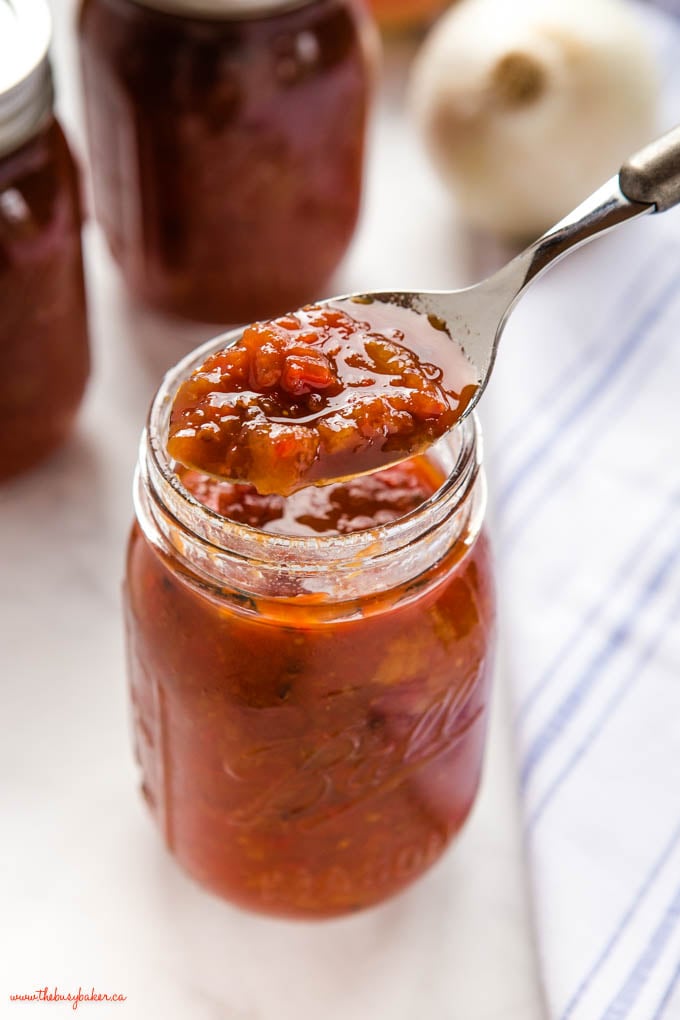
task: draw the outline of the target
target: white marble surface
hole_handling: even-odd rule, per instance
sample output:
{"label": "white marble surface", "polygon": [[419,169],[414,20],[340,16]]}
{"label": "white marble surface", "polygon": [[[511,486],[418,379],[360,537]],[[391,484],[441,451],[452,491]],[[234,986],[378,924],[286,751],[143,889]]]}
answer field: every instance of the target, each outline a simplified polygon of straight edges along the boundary
{"label": "white marble surface", "polygon": [[[236,911],[192,885],[166,855],[139,798],[130,747],[120,611],[124,543],[131,516],[130,487],[138,437],[149,399],[164,367],[212,330],[177,326],[128,303],[96,228],[87,230],[88,275],[96,369],[73,441],[44,468],[0,490],[1,701],[0,792],[3,825],[0,882],[0,1017],[73,1015],[69,1004],[11,1004],[9,995],[57,984],[62,991],[90,988],[127,995],[124,1005],[81,1004],[76,1015],[125,1017],[140,1020],[541,1020],[543,1009],[531,932],[515,799],[512,754],[500,670],[482,796],[456,848],[416,887],[385,906],[347,920],[316,924],[272,922]],[[354,247],[337,280],[336,290],[385,285],[452,285],[475,272],[461,263],[447,205],[400,111],[399,66],[406,54],[390,55],[371,150],[365,214]],[[81,152],[72,2],[53,0],[56,23],[55,56],[61,115]]]}

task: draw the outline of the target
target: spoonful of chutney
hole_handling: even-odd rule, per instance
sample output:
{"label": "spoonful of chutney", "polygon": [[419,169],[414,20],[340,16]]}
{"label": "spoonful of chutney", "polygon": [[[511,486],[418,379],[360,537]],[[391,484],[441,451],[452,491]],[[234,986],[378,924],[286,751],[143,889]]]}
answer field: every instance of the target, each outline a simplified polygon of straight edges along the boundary
{"label": "spoonful of chutney", "polygon": [[423,452],[474,408],[488,382],[505,322],[518,299],[533,281],[566,254],[595,237],[639,216],[665,210],[680,202],[680,126],[629,159],[615,177],[489,279],[459,291],[356,294],[315,304],[268,322],[256,323],[226,336],[224,349],[212,355],[180,386],[171,411],[168,452],[178,462],[209,475],[254,485],[259,492],[286,495],[310,484],[320,485],[370,472]]}

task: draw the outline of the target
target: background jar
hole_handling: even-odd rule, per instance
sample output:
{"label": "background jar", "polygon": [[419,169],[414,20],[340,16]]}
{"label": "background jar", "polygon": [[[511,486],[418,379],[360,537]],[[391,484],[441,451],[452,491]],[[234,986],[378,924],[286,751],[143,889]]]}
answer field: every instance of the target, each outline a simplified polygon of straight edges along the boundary
{"label": "background jar", "polygon": [[42,0],[0,0],[0,480],[32,466],[62,444],[71,428],[84,391],[89,369],[89,353],[81,242],[82,219],[77,168],[53,110],[53,95],[48,53],[51,34],[50,14]]}
{"label": "background jar", "polygon": [[239,323],[272,316],[305,303],[322,292],[352,237],[360,203],[365,128],[375,39],[372,23],[356,0],[82,0],[79,25],[85,105],[97,215],[130,289],[158,308],[197,320]]}
{"label": "background jar", "polygon": [[170,850],[188,872],[218,894],[251,909],[292,916],[322,917],[354,910],[382,901],[414,880],[436,860],[465,821],[474,800],[480,776],[494,641],[494,601],[488,545],[482,529],[485,495],[476,422],[469,419],[435,449],[447,481],[425,504],[394,522],[351,534],[288,538],[231,522],[198,503],[182,486],[165,451],[170,404],[179,382],[224,343],[223,339],[203,347],[168,375],[154,403],[142,445],[136,487],[137,521],[130,540],[126,589],[127,635],[136,742],[145,795]]}

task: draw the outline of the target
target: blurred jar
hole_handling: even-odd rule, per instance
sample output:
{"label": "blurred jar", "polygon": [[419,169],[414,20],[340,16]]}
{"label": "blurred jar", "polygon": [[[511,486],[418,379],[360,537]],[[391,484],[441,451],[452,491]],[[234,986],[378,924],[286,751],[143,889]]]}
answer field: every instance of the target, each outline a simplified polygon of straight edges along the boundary
{"label": "blurred jar", "polygon": [[354,0],[82,0],[79,24],[84,89],[97,215],[130,289],[160,309],[201,321],[242,322],[272,316],[305,303],[322,293],[352,238],[360,203],[365,128],[376,36],[372,21]]}
{"label": "blurred jar", "polygon": [[81,243],[82,219],[77,168],[53,109],[53,91],[48,55],[52,23],[44,0],[0,0],[0,480],[27,469],[53,451],[68,435],[83,394],[89,370],[89,354]]}

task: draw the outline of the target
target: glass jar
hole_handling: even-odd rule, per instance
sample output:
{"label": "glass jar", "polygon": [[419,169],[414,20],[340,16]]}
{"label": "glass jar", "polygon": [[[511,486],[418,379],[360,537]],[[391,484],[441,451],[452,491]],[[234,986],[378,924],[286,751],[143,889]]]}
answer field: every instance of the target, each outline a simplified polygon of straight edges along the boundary
{"label": "glass jar", "polygon": [[128,0],[83,0],[79,23],[85,103],[97,215],[130,289],[158,308],[196,320],[240,323],[273,316],[305,303],[321,293],[352,238],[360,202],[365,126],[371,78],[374,29],[357,0]]}
{"label": "glass jar", "polygon": [[84,391],[90,367],[81,241],[82,219],[77,168],[52,108],[53,96],[48,54],[51,31],[49,11],[41,0],[22,0],[20,5],[0,0],[0,480],[35,465],[64,441],[70,430]]}
{"label": "glass jar", "polygon": [[136,742],[144,794],[169,849],[189,873],[219,895],[247,908],[288,916],[325,917],[374,905],[411,883],[437,859],[464,822],[473,804],[480,777],[494,643],[494,598],[488,543],[482,528],[485,498],[477,422],[470,417],[433,450],[445,482],[423,505],[392,522],[353,533],[291,538],[234,523],[202,505],[183,487],[165,450],[171,401],[180,382],[225,341],[223,337],[204,346],[168,374],[154,402],[141,448],[135,491],[137,521],[131,535],[125,593],[130,680]]}

